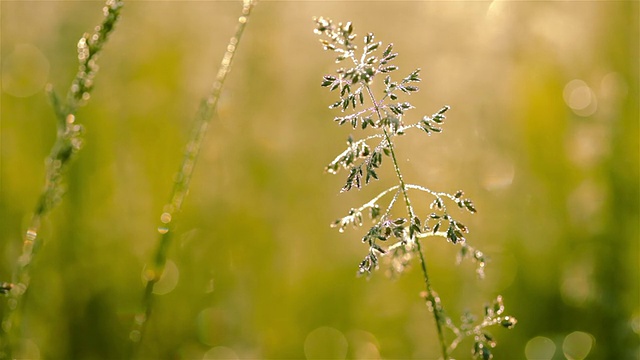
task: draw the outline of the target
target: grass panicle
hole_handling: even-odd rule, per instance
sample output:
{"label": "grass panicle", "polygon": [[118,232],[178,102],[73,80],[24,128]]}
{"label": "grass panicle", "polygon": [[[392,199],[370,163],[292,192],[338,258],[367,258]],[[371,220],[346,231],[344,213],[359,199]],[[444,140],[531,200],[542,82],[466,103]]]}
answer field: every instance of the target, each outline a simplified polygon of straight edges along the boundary
{"label": "grass panicle", "polygon": [[[466,314],[461,325],[456,325],[445,311],[440,298],[432,286],[421,241],[425,237],[440,237],[460,247],[459,259],[469,258],[476,262],[478,276],[483,277],[486,260],[483,253],[467,244],[465,237],[469,230],[448,207],[451,203],[461,210],[476,213],[475,204],[460,190],[454,193],[436,192],[426,187],[406,182],[398,162],[396,140],[409,131],[420,130],[429,135],[441,132],[449,106],[443,106],[440,110],[413,123],[406,121],[406,114],[415,107],[408,102],[399,100],[400,96],[413,94],[419,91],[420,69],[416,69],[400,80],[393,79],[391,75],[399,68],[392,63],[397,56],[391,43],[385,46],[371,33],[365,34],[361,50],[351,22],[335,23],[328,18],[315,18],[315,33],[322,36],[321,42],[325,50],[332,51],[336,55],[335,62],[342,65],[334,74],[324,76],[321,85],[339,93],[339,99],[329,107],[340,110],[343,115],[333,118],[340,125],[349,125],[354,129],[374,129],[376,133],[359,140],[348,137],[346,149],[327,165],[326,171],[336,175],[341,169],[349,173],[341,192],[360,189],[378,178],[378,171],[385,158],[390,158],[398,183],[386,189],[360,207],[351,209],[347,215],[331,224],[342,232],[349,226],[361,227],[367,215],[373,224],[362,238],[369,250],[357,269],[359,274],[369,274],[378,267],[382,258],[389,259],[391,273],[399,274],[406,268],[412,258],[417,256],[425,283],[425,290],[422,295],[434,315],[442,357],[446,360],[465,337],[473,337],[472,356],[485,360],[493,357],[491,350],[496,344],[486,328],[495,325],[511,328],[517,323],[516,319],[505,314],[501,295],[490,305],[486,305],[483,320],[479,322],[470,314]],[[420,195],[430,197],[432,213],[419,214],[412,204],[412,199]],[[383,81],[383,94],[374,94],[372,83]],[[454,338],[449,342],[444,330],[449,328]],[[397,215],[397,205],[404,209]],[[384,206],[383,199],[391,198]],[[389,241],[392,245],[384,246]]]}
{"label": "grass panicle", "polygon": [[100,53],[119,18],[123,4],[122,0],[107,0],[103,10],[104,17],[100,25],[95,27],[93,33],[85,33],[77,43],[79,68],[63,102],[55,93],[51,84],[47,85],[46,90],[53,108],[57,122],[56,140],[45,162],[45,183],[36,204],[27,229],[24,234],[21,254],[17,260],[12,281],[0,283],[0,292],[8,295],[7,308],[2,324],[2,348],[0,358],[10,358],[21,336],[21,319],[20,310],[22,299],[30,284],[30,267],[43,241],[40,230],[43,220],[61,201],[65,191],[63,181],[65,173],[82,147],[83,126],[76,122],[76,113],[78,108],[86,104],[90,97],[98,67],[97,60]]}

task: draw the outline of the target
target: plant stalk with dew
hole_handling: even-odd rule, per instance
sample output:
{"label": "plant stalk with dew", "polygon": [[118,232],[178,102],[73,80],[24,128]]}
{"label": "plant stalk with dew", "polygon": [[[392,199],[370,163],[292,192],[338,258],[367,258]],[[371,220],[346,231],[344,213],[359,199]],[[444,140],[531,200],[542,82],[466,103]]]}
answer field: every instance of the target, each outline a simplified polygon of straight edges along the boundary
{"label": "plant stalk with dew", "polygon": [[[332,91],[339,90],[339,99],[329,107],[338,108],[346,115],[333,118],[339,125],[348,124],[353,128],[374,129],[377,133],[356,141],[350,136],[347,141],[347,149],[338,155],[326,168],[327,172],[335,174],[342,168],[349,172],[342,192],[361,187],[378,178],[377,169],[381,166],[384,156],[390,157],[398,183],[388,188],[360,207],[351,209],[347,215],[331,224],[342,232],[350,225],[357,228],[363,225],[363,212],[367,212],[374,224],[361,239],[370,248],[359,266],[358,274],[368,274],[379,266],[380,257],[390,260],[390,274],[399,274],[407,267],[411,259],[417,254],[426,289],[422,294],[430,311],[434,314],[442,359],[450,359],[450,355],[465,338],[473,336],[474,344],[471,351],[474,357],[487,360],[492,358],[491,348],[496,345],[492,335],[483,329],[495,325],[511,328],[517,323],[515,318],[503,315],[504,309],[501,295],[490,305],[486,305],[483,320],[477,324],[472,314],[465,314],[459,327],[445,312],[440,298],[432,286],[421,241],[424,237],[440,237],[460,246],[458,261],[468,257],[477,263],[477,275],[483,278],[486,259],[483,253],[467,244],[464,234],[468,233],[468,228],[449,212],[446,202],[453,202],[461,209],[473,213],[477,212],[473,203],[461,190],[454,193],[437,192],[423,186],[407,183],[404,178],[399,165],[395,141],[409,130],[418,129],[429,135],[441,132],[448,106],[411,124],[405,123],[405,114],[414,107],[408,102],[397,101],[400,94],[410,95],[420,90],[415,84],[421,81],[419,75],[420,69],[415,70],[398,82],[393,80],[390,74],[399,68],[391,62],[399,55],[393,52],[393,44],[388,44],[381,55],[382,42],[375,41],[372,33],[366,34],[361,55],[357,55],[356,35],[350,22],[337,24],[325,17],[314,18],[316,26],[315,33],[324,37],[320,40],[325,50],[336,52],[336,63],[349,62],[346,66],[338,69],[335,75],[325,75],[320,86],[327,87]],[[430,207],[433,212],[420,216],[413,207],[410,191],[422,193],[433,198]],[[384,88],[382,96],[376,96],[372,88],[373,82],[383,77]],[[400,197],[404,201],[404,215],[397,217],[391,213]],[[444,329],[449,329],[455,338],[449,344]],[[381,199],[392,196],[383,212],[381,206]],[[385,248],[379,244],[393,238],[395,243]]]}
{"label": "plant stalk with dew", "polygon": [[160,225],[157,230],[159,236],[156,250],[149,265],[144,269],[144,277],[146,282],[141,309],[135,316],[133,325],[129,335],[130,345],[130,357],[135,356],[144,335],[145,329],[152,312],[154,297],[154,288],[156,284],[162,277],[166,264],[168,251],[174,230],[174,223],[176,214],[181,211],[184,200],[189,190],[190,182],[201,147],[208,127],[211,120],[215,115],[224,83],[231,69],[231,65],[252,10],[257,2],[256,0],[244,0],[241,15],[238,19],[234,35],[230,39],[223,57],[209,96],[202,101],[200,108],[196,114],[194,125],[188,142],[185,148],[183,159],[178,172],[175,178],[169,201],[164,207],[160,219]]}
{"label": "plant stalk with dew", "polygon": [[63,183],[64,174],[83,145],[82,135],[84,127],[76,122],[76,113],[78,108],[86,104],[90,97],[94,84],[94,79],[99,68],[97,64],[98,56],[119,18],[123,0],[107,0],[103,10],[104,17],[101,24],[95,27],[93,34],[85,33],[78,42],[77,46],[79,69],[68,91],[64,102],[56,95],[51,84],[46,85],[46,91],[50,99],[57,121],[57,133],[55,142],[45,162],[45,184],[40,194],[23,239],[21,254],[18,258],[11,282],[1,282],[0,293],[8,296],[7,307],[0,332],[2,336],[0,358],[10,358],[22,334],[20,309],[23,304],[22,299],[30,284],[30,267],[43,242],[39,229],[44,219],[58,204],[62,199],[65,191]]}

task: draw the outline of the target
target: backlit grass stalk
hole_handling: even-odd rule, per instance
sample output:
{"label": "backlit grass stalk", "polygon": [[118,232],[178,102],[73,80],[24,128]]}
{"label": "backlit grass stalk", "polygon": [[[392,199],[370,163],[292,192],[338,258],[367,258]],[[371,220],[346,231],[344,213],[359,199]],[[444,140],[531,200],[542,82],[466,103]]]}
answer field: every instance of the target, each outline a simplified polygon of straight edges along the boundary
{"label": "backlit grass stalk", "polygon": [[104,18],[101,24],[96,26],[92,34],[86,33],[82,36],[77,45],[79,69],[66,95],[66,101],[62,102],[55,93],[51,84],[47,85],[46,90],[54,110],[57,122],[57,133],[55,142],[45,162],[45,184],[38,199],[27,230],[24,234],[21,253],[16,263],[12,281],[0,283],[0,293],[8,294],[7,307],[2,324],[2,349],[0,357],[11,357],[21,335],[20,307],[22,306],[22,299],[30,284],[30,267],[43,242],[40,230],[43,220],[56,206],[61,201],[65,191],[63,181],[64,174],[82,147],[82,137],[83,127],[76,122],[76,110],[89,100],[95,76],[99,68],[97,64],[98,55],[105,44],[119,17],[123,2],[119,0],[108,0],[103,8]]}
{"label": "backlit grass stalk", "polygon": [[[389,154],[392,160],[395,173],[399,183],[399,190],[402,194],[405,201],[406,209],[410,219],[416,218],[407,190],[407,186],[403,178],[397,159],[394,144],[388,131],[384,126],[382,128],[384,139],[388,145]],[[420,241],[415,241],[416,247],[416,251],[419,255],[420,264],[424,279],[427,294],[426,298],[427,302],[433,306],[437,302],[435,293],[432,288],[427,268],[426,260],[423,254]],[[443,358],[448,359],[448,351],[442,327],[443,320],[440,311],[434,311],[434,314],[439,341],[442,350]],[[377,101],[368,83],[364,83],[364,87],[372,103],[379,123],[384,121]]]}
{"label": "backlit grass stalk", "polygon": [[225,80],[231,69],[231,65],[252,10],[256,3],[256,0],[243,0],[242,13],[238,20],[235,31],[227,46],[209,96],[203,101],[195,117],[194,127],[184,152],[184,156],[178,172],[175,178],[169,201],[164,207],[160,219],[160,225],[158,229],[158,244],[150,263],[144,270],[144,277],[146,281],[141,310],[135,317],[133,327],[129,335],[132,346],[131,356],[135,356],[139,345],[144,335],[146,326],[153,310],[154,288],[163,275],[167,259],[167,254],[174,231],[175,215],[181,211],[184,200],[189,190],[190,183],[195,166],[208,126],[215,113]]}
{"label": "backlit grass stalk", "polygon": [[[461,245],[459,259],[470,258],[476,262],[478,275],[484,276],[485,254],[467,245],[464,235],[469,229],[454,218],[447,208],[446,202],[451,201],[461,208],[475,214],[476,210],[472,201],[463,197],[464,193],[460,190],[452,194],[434,191],[422,186],[406,183],[399,165],[395,143],[397,138],[414,129],[421,129],[429,135],[441,132],[448,106],[412,124],[405,125],[405,113],[414,108],[409,102],[397,102],[399,94],[409,95],[420,90],[415,84],[421,81],[418,68],[399,82],[393,81],[390,74],[399,68],[391,62],[397,55],[390,43],[379,56],[382,43],[374,41],[374,34],[368,33],[364,38],[364,47],[359,55],[352,23],[336,24],[325,18],[315,18],[316,26],[315,32],[325,37],[321,40],[325,50],[336,52],[336,63],[350,63],[337,70],[336,75],[326,75],[321,85],[339,93],[339,100],[332,104],[329,108],[340,108],[346,115],[333,118],[339,125],[348,124],[355,128],[370,128],[378,132],[355,142],[350,136],[347,141],[347,149],[340,154],[326,167],[327,171],[335,174],[342,168],[349,172],[343,191],[359,188],[378,178],[377,170],[382,164],[384,156],[391,157],[397,184],[388,188],[360,207],[351,209],[347,215],[331,224],[343,232],[348,225],[359,227],[363,225],[363,212],[367,212],[374,224],[363,237],[362,242],[368,244],[370,250],[359,266],[359,274],[370,274],[372,270],[377,269],[381,258],[389,259],[391,274],[399,274],[409,265],[409,261],[417,254],[425,284],[425,290],[422,295],[435,319],[439,343],[443,359],[449,359],[451,353],[464,338],[473,336],[474,342],[472,353],[474,357],[489,360],[492,356],[491,350],[495,345],[492,335],[483,329],[498,324],[511,329],[517,321],[509,316],[503,316],[504,308],[501,295],[490,305],[486,305],[483,320],[477,325],[472,315],[466,313],[458,327],[446,313],[439,297],[432,287],[422,246],[421,239],[434,236],[444,238],[450,243]],[[409,190],[418,191],[433,198],[430,206],[432,213],[420,216],[413,207]],[[377,97],[372,90],[371,83],[383,76],[384,95]],[[398,217],[392,215],[394,207],[401,196],[404,201],[406,215]],[[382,198],[394,194],[383,212],[381,205]],[[449,329],[455,338],[448,344],[444,329]],[[393,239],[397,240],[394,244],[384,247],[379,243]]]}

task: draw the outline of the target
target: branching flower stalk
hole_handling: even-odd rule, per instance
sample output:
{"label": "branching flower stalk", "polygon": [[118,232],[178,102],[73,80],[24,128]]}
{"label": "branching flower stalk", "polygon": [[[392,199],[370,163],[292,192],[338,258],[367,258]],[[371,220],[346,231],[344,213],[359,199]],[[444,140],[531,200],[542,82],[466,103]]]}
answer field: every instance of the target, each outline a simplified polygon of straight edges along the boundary
{"label": "branching flower stalk", "polygon": [[[414,129],[422,130],[429,135],[441,132],[448,106],[443,107],[431,116],[425,116],[413,124],[405,124],[405,113],[414,108],[410,103],[398,101],[399,94],[409,95],[420,90],[415,84],[421,81],[419,75],[420,69],[415,70],[399,81],[393,81],[390,74],[399,68],[391,64],[398,54],[393,52],[393,44],[388,44],[382,54],[377,55],[383,43],[374,41],[374,34],[368,33],[364,38],[364,47],[359,55],[352,23],[334,23],[329,18],[314,18],[316,25],[315,33],[324,37],[320,40],[325,50],[337,53],[336,63],[349,62],[346,66],[338,69],[335,75],[325,75],[321,85],[339,93],[339,100],[332,104],[329,108],[340,108],[344,115],[333,118],[339,125],[348,124],[355,128],[372,128],[378,132],[355,142],[350,136],[347,141],[347,149],[338,155],[326,168],[327,172],[335,174],[342,168],[349,172],[342,192],[361,187],[378,178],[377,169],[381,166],[384,156],[390,157],[398,183],[386,189],[360,207],[351,209],[347,215],[331,224],[342,232],[350,225],[357,228],[363,225],[363,213],[367,213],[373,224],[361,240],[369,246],[368,253],[359,265],[359,274],[369,274],[378,267],[381,258],[389,259],[391,275],[402,273],[413,257],[417,255],[425,282],[425,290],[422,295],[435,319],[439,342],[443,359],[449,359],[452,352],[464,338],[473,336],[474,340],[472,351],[473,356],[485,360],[492,359],[491,348],[495,347],[495,340],[485,329],[496,324],[510,329],[517,323],[515,318],[503,315],[504,309],[501,295],[490,305],[486,305],[483,320],[476,324],[472,315],[466,313],[458,327],[446,313],[439,297],[432,287],[424,254],[420,240],[426,237],[440,237],[460,246],[458,262],[467,257],[476,262],[478,275],[483,278],[486,259],[483,253],[467,244],[464,234],[468,233],[468,228],[454,217],[447,207],[447,202],[452,202],[462,209],[472,213],[477,212],[473,203],[461,190],[452,194],[434,191],[426,187],[405,182],[399,165],[395,144],[397,138]],[[431,213],[420,216],[414,208],[409,191],[425,194],[433,199],[430,204]],[[400,196],[404,201],[406,216],[395,217],[392,212]],[[371,84],[382,76],[384,88],[382,96],[375,96]],[[381,207],[382,199],[394,194],[383,212]],[[455,337],[449,344],[445,335],[445,329],[449,329]],[[395,243],[385,248],[379,243],[395,238]],[[365,98],[369,100],[370,106],[365,105]]]}
{"label": "branching flower stalk", "polygon": [[144,277],[146,282],[141,309],[135,317],[133,326],[129,336],[131,343],[131,349],[130,356],[134,356],[143,337],[148,320],[152,312],[154,296],[154,288],[157,282],[162,278],[166,264],[168,251],[174,230],[175,215],[181,211],[184,200],[188,192],[191,179],[209,123],[215,114],[224,83],[231,69],[231,65],[251,12],[257,1],[253,0],[244,0],[241,15],[238,20],[234,35],[230,39],[223,57],[209,96],[203,100],[195,118],[195,123],[185,150],[181,165],[175,178],[169,201],[164,207],[160,219],[160,225],[157,230],[159,238],[156,250],[149,265],[144,269]]}
{"label": "branching flower stalk", "polygon": [[121,0],[107,0],[103,8],[104,18],[101,24],[96,26],[92,34],[86,33],[81,37],[77,45],[79,68],[63,103],[55,93],[51,84],[47,85],[46,90],[54,110],[57,121],[57,134],[55,142],[45,162],[45,184],[38,199],[27,230],[24,234],[21,254],[17,260],[12,281],[0,283],[0,293],[8,295],[7,308],[2,324],[2,348],[0,358],[10,357],[21,335],[20,312],[21,301],[30,284],[30,267],[43,241],[39,230],[44,219],[61,201],[65,191],[63,181],[64,174],[83,145],[82,135],[84,127],[76,122],[76,112],[79,107],[86,104],[90,97],[95,76],[99,68],[97,64],[98,56],[118,20],[123,3]]}

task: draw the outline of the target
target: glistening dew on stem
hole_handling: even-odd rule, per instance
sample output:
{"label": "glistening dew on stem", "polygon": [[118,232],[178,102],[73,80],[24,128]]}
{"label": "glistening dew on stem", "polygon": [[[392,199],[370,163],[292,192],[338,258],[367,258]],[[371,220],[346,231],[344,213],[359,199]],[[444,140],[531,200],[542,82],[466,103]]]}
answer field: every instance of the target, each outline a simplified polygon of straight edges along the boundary
{"label": "glistening dew on stem", "polygon": [[123,5],[122,0],[107,0],[102,10],[104,17],[100,25],[95,26],[93,34],[85,33],[77,43],[78,70],[67,93],[65,102],[61,100],[53,90],[53,85],[45,86],[55,114],[57,128],[55,141],[45,162],[45,177],[44,184],[23,237],[21,254],[17,259],[11,283],[1,283],[0,294],[7,294],[9,298],[0,331],[0,358],[12,358],[23,336],[21,306],[31,282],[31,268],[33,261],[43,244],[40,228],[50,212],[61,202],[65,192],[64,176],[83,144],[83,126],[76,123],[76,113],[79,107],[86,104],[90,97],[93,89],[94,79],[98,71],[97,59],[120,16]]}
{"label": "glistening dew on stem", "polygon": [[[486,261],[484,253],[468,245],[465,236],[469,230],[447,206],[452,204],[460,210],[476,213],[475,205],[461,190],[451,193],[434,191],[426,187],[406,182],[398,163],[395,142],[408,131],[421,130],[429,135],[441,132],[449,106],[444,106],[439,110],[412,123],[406,120],[406,114],[415,107],[408,102],[397,100],[403,95],[410,95],[419,91],[420,69],[416,69],[400,80],[390,77],[399,68],[391,63],[399,55],[393,51],[393,44],[384,45],[371,33],[365,34],[360,51],[352,23],[335,23],[326,17],[313,18],[316,25],[315,33],[321,36],[324,49],[336,53],[335,63],[344,64],[333,74],[324,76],[321,85],[339,93],[339,99],[329,106],[333,109],[340,109],[342,114],[333,119],[340,125],[348,124],[354,129],[374,129],[377,133],[356,141],[349,135],[346,149],[327,165],[326,171],[335,175],[343,168],[348,174],[342,192],[358,189],[379,178],[378,171],[385,158],[390,158],[396,177],[396,184],[383,191],[361,206],[350,210],[347,215],[334,221],[333,226],[344,232],[347,227],[362,227],[366,216],[374,223],[360,240],[368,246],[368,250],[358,269],[359,274],[369,274],[379,267],[380,258],[388,258],[391,264],[390,272],[395,274],[403,272],[413,257],[418,257],[425,284],[425,290],[422,295],[435,319],[442,357],[446,360],[464,338],[473,337],[472,355],[476,358],[489,359],[493,357],[491,350],[496,344],[493,336],[484,329],[496,324],[511,329],[518,320],[505,314],[501,295],[490,305],[486,305],[482,321],[478,322],[472,314],[466,314],[461,325],[455,325],[444,309],[439,297],[432,287],[421,241],[424,237],[440,237],[453,244],[460,246],[459,259],[468,258],[476,262],[478,275],[483,278]],[[422,214],[413,209],[412,200],[420,195],[430,197],[432,213]],[[382,94],[374,93],[372,84],[382,81]],[[444,330],[449,328],[454,338],[448,341]]]}

